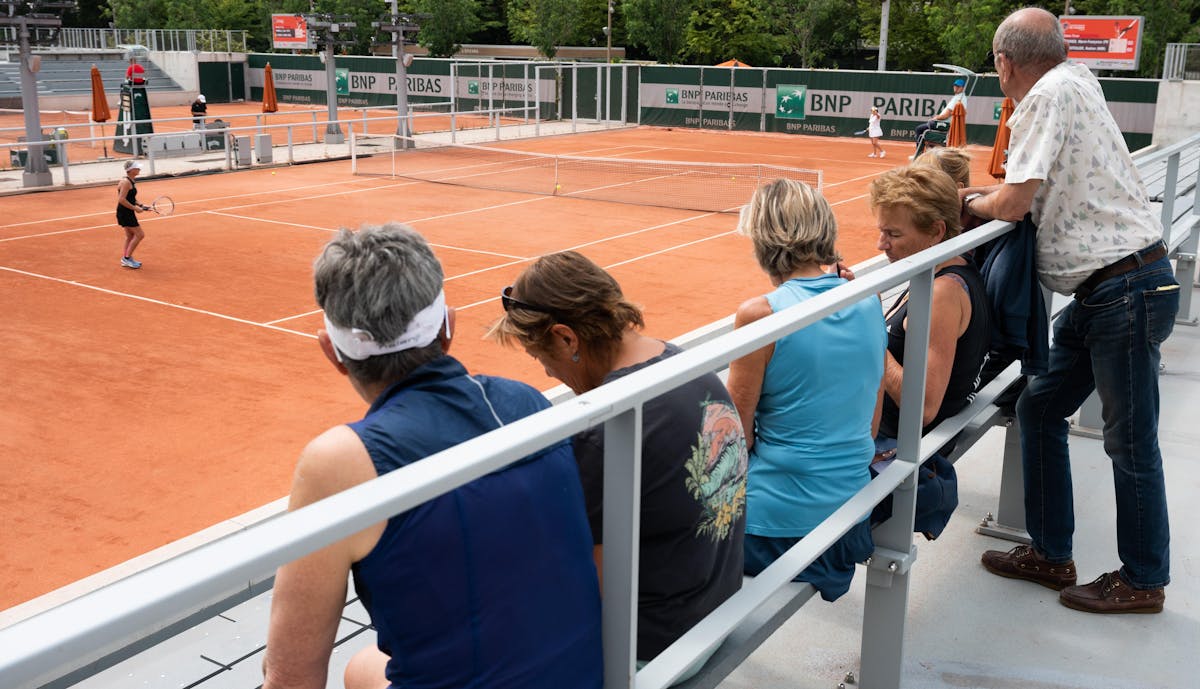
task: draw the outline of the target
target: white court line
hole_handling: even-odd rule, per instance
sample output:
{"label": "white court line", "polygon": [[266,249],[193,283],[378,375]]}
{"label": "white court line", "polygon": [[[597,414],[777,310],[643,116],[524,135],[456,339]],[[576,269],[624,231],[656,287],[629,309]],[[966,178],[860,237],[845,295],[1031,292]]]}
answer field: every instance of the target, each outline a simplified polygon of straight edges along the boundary
{"label": "white court line", "polygon": [[[116,212],[112,211],[98,211],[80,215],[68,216],[0,225],[0,229],[20,227],[20,226],[50,222],[56,222],[90,217],[100,215],[106,215]],[[264,192],[258,191],[249,193],[207,198],[199,200],[181,201],[177,205],[184,205],[217,201],[248,196],[261,196]],[[338,181],[274,190],[269,193],[277,193],[290,192],[348,183],[348,181]],[[159,180],[149,180],[143,184],[148,184]]]}
{"label": "white court line", "polygon": [[[222,216],[249,221],[284,225],[290,227],[296,227],[332,233],[338,232],[340,228],[331,228],[308,225],[299,223],[240,215],[221,211],[205,211],[209,214]],[[440,248],[487,255],[510,259],[527,260],[526,257],[483,250],[471,249],[449,245],[428,242],[430,246]],[[405,223],[414,221],[400,221]]]}
{"label": "white court line", "polygon": [[313,334],[305,333],[265,323],[256,322],[192,307],[172,303],[128,293],[121,292],[79,282],[21,270],[0,265],[0,270],[31,277],[42,279],[122,297],[209,316],[225,320],[300,336],[312,339],[317,337]]}

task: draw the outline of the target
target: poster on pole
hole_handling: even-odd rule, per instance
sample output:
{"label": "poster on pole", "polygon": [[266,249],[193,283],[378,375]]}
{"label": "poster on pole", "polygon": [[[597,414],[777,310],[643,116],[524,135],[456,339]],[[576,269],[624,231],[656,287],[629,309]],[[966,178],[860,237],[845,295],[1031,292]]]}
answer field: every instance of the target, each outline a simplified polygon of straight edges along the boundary
{"label": "poster on pole", "polygon": [[305,18],[301,15],[279,14],[272,14],[272,32],[274,49],[283,50],[315,50],[315,44],[308,30]]}
{"label": "poster on pole", "polygon": [[1093,69],[1124,70],[1134,71],[1138,69],[1143,34],[1144,16],[1059,16],[1068,48],[1068,58],[1079,62]]}

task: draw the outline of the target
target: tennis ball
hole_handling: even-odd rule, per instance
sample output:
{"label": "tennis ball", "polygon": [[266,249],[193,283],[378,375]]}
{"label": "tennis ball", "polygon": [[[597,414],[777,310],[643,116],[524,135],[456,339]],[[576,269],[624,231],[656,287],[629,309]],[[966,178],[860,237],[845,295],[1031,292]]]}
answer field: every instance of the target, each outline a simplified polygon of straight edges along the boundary
{"label": "tennis ball", "polygon": [[561,184],[556,184],[556,190],[561,190]]}
{"label": "tennis ball", "polygon": [[276,173],[277,172],[273,171],[271,173],[272,176],[276,175]]}

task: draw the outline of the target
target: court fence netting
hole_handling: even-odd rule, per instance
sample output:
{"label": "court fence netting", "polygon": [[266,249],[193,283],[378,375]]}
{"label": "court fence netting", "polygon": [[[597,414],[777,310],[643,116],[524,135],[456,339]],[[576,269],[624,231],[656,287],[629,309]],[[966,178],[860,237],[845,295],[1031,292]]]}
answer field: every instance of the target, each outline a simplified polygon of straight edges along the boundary
{"label": "court fence netting", "polygon": [[687,162],[545,154],[497,147],[452,143],[432,138],[391,135],[351,136],[352,174],[414,180],[475,188],[711,212],[738,212],[760,185],[783,177],[801,181],[820,191],[823,171],[759,164]]}

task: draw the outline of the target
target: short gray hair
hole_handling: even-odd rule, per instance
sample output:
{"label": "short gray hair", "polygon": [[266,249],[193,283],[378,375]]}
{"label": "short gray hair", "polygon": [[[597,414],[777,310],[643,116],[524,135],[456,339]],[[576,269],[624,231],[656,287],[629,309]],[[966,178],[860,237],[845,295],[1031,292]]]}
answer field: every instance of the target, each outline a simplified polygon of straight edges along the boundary
{"label": "short gray hair", "polygon": [[752,239],[756,259],[762,269],[771,276],[785,278],[805,263],[832,265],[842,258],[836,251],[837,223],[831,208],[821,194],[804,183],[788,179],[779,179],[757,189],[749,202],[741,211],[737,232]]}
{"label": "short gray hair", "polygon": [[1014,64],[1023,67],[1035,67],[1050,68],[1066,60],[1067,56],[1063,29],[1057,17],[1042,8],[1026,7],[1010,14],[997,28],[993,41],[994,52],[1003,53]]}
{"label": "short gray hair", "polygon": [[[338,326],[368,330],[378,341],[389,342],[399,338],[415,315],[432,303],[443,288],[443,269],[424,238],[408,226],[396,222],[379,226],[365,224],[356,232],[344,228],[327,244],[314,263],[314,283],[316,300],[330,321]],[[426,347],[379,355],[356,361],[343,356],[343,363],[354,378],[364,383],[392,383],[402,379],[418,367],[442,355],[442,344],[437,340]]]}

